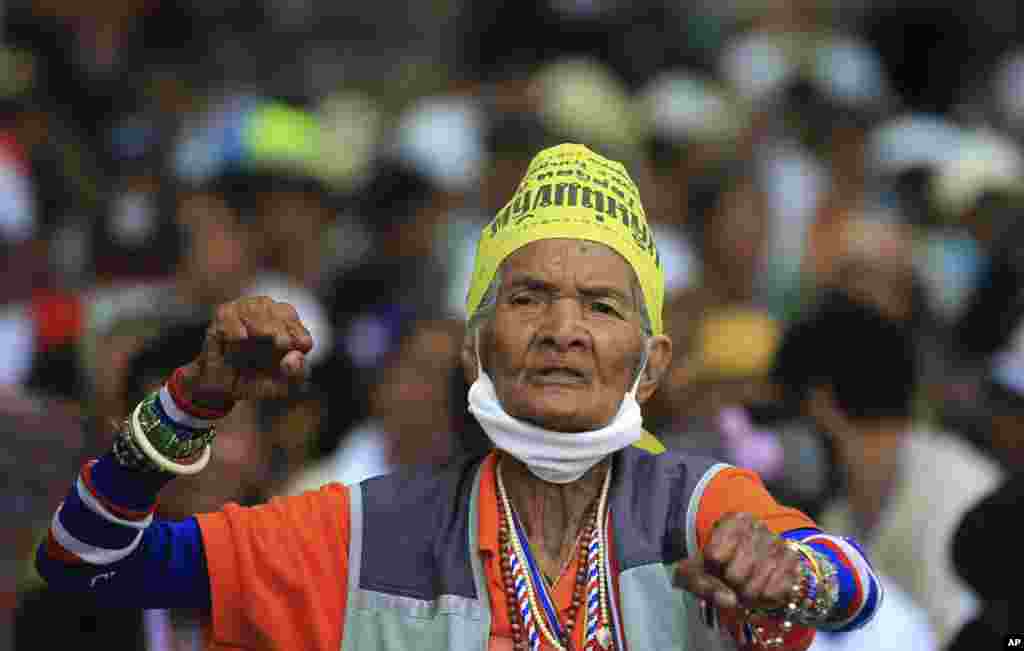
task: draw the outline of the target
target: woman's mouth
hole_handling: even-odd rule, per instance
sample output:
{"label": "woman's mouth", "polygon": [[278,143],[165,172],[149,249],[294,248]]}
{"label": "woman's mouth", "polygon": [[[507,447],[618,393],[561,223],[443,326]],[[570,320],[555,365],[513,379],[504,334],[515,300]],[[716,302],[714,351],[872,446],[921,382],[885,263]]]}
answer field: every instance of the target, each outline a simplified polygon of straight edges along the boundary
{"label": "woman's mouth", "polygon": [[585,384],[589,381],[587,375],[581,371],[568,367],[547,367],[531,372],[529,377],[532,383],[547,385],[578,385]]}

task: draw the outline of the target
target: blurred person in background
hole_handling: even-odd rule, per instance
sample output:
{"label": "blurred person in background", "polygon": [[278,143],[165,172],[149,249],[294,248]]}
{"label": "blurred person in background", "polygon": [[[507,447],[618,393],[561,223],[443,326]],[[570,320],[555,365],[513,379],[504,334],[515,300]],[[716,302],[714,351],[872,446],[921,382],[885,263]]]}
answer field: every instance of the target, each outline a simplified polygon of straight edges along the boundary
{"label": "blurred person in background", "polygon": [[763,177],[771,223],[768,255],[771,262],[764,284],[770,291],[773,313],[785,320],[799,313],[807,296],[828,279],[818,277],[829,272],[836,255],[845,220],[863,210],[868,199],[863,155],[866,132],[892,105],[884,68],[876,51],[842,23],[840,6],[803,0],[750,5],[745,23],[720,52],[718,66],[723,79],[750,105],[754,115],[753,160]]}
{"label": "blurred person in background", "polygon": [[[503,162],[488,157],[485,117],[477,99],[455,95],[437,95],[413,103],[400,111],[394,128],[375,150],[365,182],[353,192],[346,213],[370,232],[363,257],[332,276],[323,291],[333,327],[339,334],[339,352],[353,367],[372,375],[391,354],[405,329],[417,319],[462,318],[477,235],[484,222],[477,214],[482,200],[486,204],[487,186],[482,176],[493,159],[496,166]],[[365,399],[359,402],[369,402],[369,387],[364,385]],[[367,416],[365,408],[356,419]]]}
{"label": "blurred person in background", "polygon": [[800,95],[806,91],[811,97],[801,96],[795,101],[810,104],[804,109],[813,114],[802,118],[813,124],[810,138],[815,139],[815,148],[824,153],[829,172],[829,186],[820,200],[816,216],[807,233],[805,258],[802,264],[803,273],[811,286],[828,283],[838,261],[842,259],[844,236],[847,224],[870,208],[873,198],[869,193],[866,153],[869,134],[877,118],[873,110],[857,106],[837,106],[815,107],[815,101],[834,102],[829,99],[816,99],[816,89],[803,91],[798,88],[794,92]]}
{"label": "blurred person in background", "polygon": [[178,196],[176,237],[153,245],[177,249],[177,261],[171,276],[145,282],[102,288],[83,294],[83,333],[77,344],[88,380],[91,407],[98,422],[117,417],[127,409],[121,402],[123,393],[119,384],[132,354],[138,350],[143,338],[153,334],[161,319],[198,317],[223,300],[225,294],[237,295],[250,285],[259,262],[259,241],[251,225],[237,209],[237,189],[230,175],[221,175],[200,186],[182,188]]}
{"label": "blurred person in background", "polygon": [[38,240],[43,220],[41,213],[40,182],[33,165],[33,153],[38,151],[45,138],[47,115],[37,99],[37,61],[30,52],[18,48],[4,47],[0,50],[0,74],[5,78],[0,94],[0,198],[3,208],[0,219],[0,253],[8,263],[3,266],[0,276],[0,303],[29,298],[36,274],[44,273],[48,261],[44,244]]}
{"label": "blurred person in background", "polygon": [[490,100],[486,108],[486,118],[484,139],[485,147],[485,168],[481,176],[480,195],[481,208],[488,214],[495,214],[503,208],[510,194],[514,193],[534,153],[548,144],[552,137],[542,119],[532,107],[502,108],[496,101]]}
{"label": "blurred person in background", "polygon": [[1002,133],[988,130],[972,130],[961,137],[957,155],[940,166],[929,187],[932,204],[939,220],[971,238],[975,248],[973,255],[960,264],[957,270],[967,278],[950,278],[946,284],[967,285],[961,303],[951,312],[954,344],[958,353],[967,360],[982,361],[1007,344],[1021,310],[1017,293],[1019,276],[1018,253],[1022,234],[1019,217],[1024,201],[1024,154],[1019,145]]}
{"label": "blurred person in background", "polygon": [[[667,447],[692,448],[709,455],[728,458],[731,463],[739,460],[727,453],[719,424],[724,410],[742,409],[748,405],[767,402],[771,399],[770,368],[779,337],[779,325],[762,311],[750,309],[735,309],[705,313],[697,323],[666,322],[680,345],[678,360],[666,378],[667,384],[649,406],[652,427],[663,434]],[[767,479],[774,474],[773,467],[782,457],[771,453],[767,465],[755,469]],[[737,463],[743,467],[751,467],[744,463]]]}
{"label": "blurred person in background", "polygon": [[290,283],[306,289],[317,289],[321,284],[329,253],[323,246],[323,234],[334,219],[336,207],[332,203],[331,189],[315,168],[322,142],[320,124],[315,114],[281,102],[262,102],[240,116],[241,128],[252,141],[243,144],[250,150],[237,164],[238,182],[245,185],[243,194],[248,202],[246,214],[252,218],[264,241],[263,272],[281,275],[280,283]]}
{"label": "blurred person in background", "polygon": [[[320,115],[294,103],[262,96],[228,93],[211,104],[180,137],[173,153],[176,176],[193,185],[216,184],[222,187],[231,209],[253,234],[246,251],[254,265],[239,295],[268,295],[293,304],[318,338],[312,361],[317,364],[333,351],[334,339],[327,305],[321,297],[333,263],[329,227],[335,222],[337,197],[332,182],[331,156],[325,154],[332,141],[326,138]],[[354,230],[353,240],[361,235]]]}
{"label": "blurred person in background", "polygon": [[[64,310],[75,302],[74,295],[90,280],[89,255],[84,224],[101,210],[102,191],[97,185],[102,177],[90,154],[64,120],[58,118],[53,101],[43,90],[39,59],[30,49],[6,44],[0,50],[0,162],[0,288],[0,384],[21,384],[26,382],[40,353],[73,331],[76,309]],[[68,318],[58,317],[71,311]]]}
{"label": "blurred person in background", "polygon": [[[511,2],[507,0],[485,0],[463,4],[455,22],[456,56],[456,76],[472,83],[506,87],[509,94],[515,94],[530,74],[551,61],[582,56],[594,56],[618,75],[639,86],[663,65],[705,65],[720,31],[715,16],[695,8],[661,0],[582,2],[558,0],[530,0],[526,2]],[[530,38],[525,40],[516,35],[529,32]]]}
{"label": "blurred person in background", "polygon": [[638,92],[635,101],[643,135],[644,154],[640,184],[651,198],[652,225],[656,232],[666,268],[666,286],[670,295],[698,283],[697,260],[697,244],[693,241],[702,215],[693,212],[707,208],[695,200],[704,189],[701,184],[727,160],[743,156],[734,150],[743,147],[742,140],[750,129],[749,116],[737,98],[732,96],[724,86],[686,70],[669,70],[659,74]]}
{"label": "blurred person in background", "polygon": [[963,153],[961,149],[967,131],[950,118],[940,115],[903,110],[884,118],[874,125],[867,137],[865,159],[870,181],[879,194],[879,204],[883,208],[905,216],[908,223],[928,232],[945,227],[956,228],[955,224],[937,209],[933,196],[935,177]]}
{"label": "blurred person in background", "polygon": [[980,110],[996,128],[1003,130],[1019,142],[1024,141],[1024,51],[1019,44],[1013,44],[1004,51],[989,71],[987,93],[979,98]]}
{"label": "blurred person in background", "polygon": [[705,313],[697,323],[671,322],[668,326],[679,346],[678,355],[666,377],[664,385],[644,409],[652,430],[662,434],[667,447],[713,456],[758,473],[772,492],[804,512],[818,514],[822,502],[829,494],[832,465],[827,449],[798,422],[796,416],[782,401],[771,373],[781,338],[781,325],[763,310],[748,308],[734,308]]}
{"label": "blurred person in background", "polygon": [[1017,474],[1024,465],[1024,449],[1019,444],[1021,437],[1019,406],[1018,400],[1024,390],[1024,319],[1020,320],[1006,345],[989,358],[984,377],[984,397],[975,412],[976,424],[981,425],[981,434],[986,452],[1009,474]]}
{"label": "blurred person in background", "polygon": [[[22,102],[5,95],[0,101],[0,204],[4,208],[0,213],[0,255],[5,262],[0,269],[0,348],[3,352],[0,358],[0,385],[15,385],[24,381],[31,369],[34,345],[33,337],[34,325],[29,310],[11,303],[31,299],[35,276],[47,269],[47,259],[44,243],[35,241],[38,229],[37,183],[32,174],[29,153],[19,132],[19,124],[23,110]],[[0,71],[0,75],[8,74],[15,79],[18,53],[8,50],[0,50],[4,66]]]}
{"label": "blurred person in background", "polygon": [[949,0],[940,0],[933,2],[894,3],[871,3],[862,14],[859,24],[864,37],[879,53],[894,88],[911,110],[953,116],[966,104],[984,93],[984,83],[992,66],[1007,49],[1018,42],[1023,18],[1016,4],[984,3],[971,7]]}
{"label": "blurred person in background", "polygon": [[[416,232],[431,243],[431,255],[441,266],[447,290],[444,312],[449,317],[465,318],[465,295],[469,286],[477,236],[491,211],[482,205],[481,187],[487,171],[506,162],[493,161],[488,152],[487,139],[490,118],[485,98],[449,93],[422,98],[406,107],[397,118],[390,149],[395,159],[427,181],[431,187],[431,195],[422,211],[413,218],[418,224]],[[403,230],[403,236],[416,236],[407,225]]]}
{"label": "blurred person in background", "polygon": [[957,531],[951,552],[959,574],[978,594],[982,601],[980,613],[955,633],[946,651],[967,651],[1006,644],[1007,635],[1014,635],[1019,626],[1024,608],[1019,595],[1011,586],[1018,585],[1021,575],[1018,566],[998,562],[998,553],[1016,553],[1019,548],[1014,539],[1015,531],[1008,531],[1008,524],[1019,517],[1021,503],[1024,498],[1024,478],[1018,473],[966,512]]}
{"label": "blurred person in background", "polygon": [[984,397],[978,404],[975,415],[989,451],[1007,471],[1007,479],[970,509],[958,524],[950,551],[953,563],[959,575],[978,595],[981,601],[980,612],[957,631],[947,651],[964,651],[1006,644],[1007,636],[1015,632],[1024,613],[1024,605],[1016,587],[1024,577],[1018,565],[1003,561],[1018,551],[1015,522],[1024,498],[1024,367],[1024,327],[1018,326],[1010,344],[991,359],[986,375]]}
{"label": "blurred person in background", "polygon": [[833,444],[842,475],[843,493],[822,514],[820,520],[839,531],[862,539],[880,573],[894,581],[927,611],[939,644],[945,644],[977,607],[974,594],[955,574],[947,553],[955,525],[969,506],[994,487],[1000,476],[997,467],[957,436],[934,429],[914,416],[919,357],[915,345],[916,324],[926,318],[913,271],[906,241],[900,230],[882,222],[860,221],[847,231],[843,254],[832,281],[806,316],[786,330],[774,373]]}
{"label": "blurred person in background", "polygon": [[1019,244],[1024,234],[1019,217],[1024,204],[1024,156],[1018,144],[1002,133],[989,130],[971,130],[961,137],[957,155],[940,166],[929,187],[932,205],[938,219],[950,227],[970,237],[976,250],[953,269],[966,278],[949,278],[945,284],[966,286],[961,303],[951,310],[952,342],[955,351],[966,362],[981,363],[1008,343],[1022,308],[1019,293],[1020,283]]}
{"label": "blurred person in background", "polygon": [[458,321],[415,320],[405,325],[405,331],[374,374],[376,379],[371,388],[368,417],[341,436],[338,447],[328,456],[291,479],[282,494],[296,495],[309,490],[316,490],[329,483],[355,484],[366,479],[390,473],[404,467],[420,464],[441,464],[448,461],[454,452],[449,385],[437,379],[448,376],[448,370],[456,366],[464,325]]}
{"label": "blurred person in background", "polygon": [[355,403],[362,398],[360,392],[365,382],[360,376],[366,374],[353,368],[345,355],[334,354],[310,367],[305,383],[285,399],[260,401],[257,417],[268,454],[267,470],[261,488],[261,495],[269,497],[286,493],[287,487],[300,475],[335,452],[346,435],[368,409],[365,405]]}
{"label": "blurred person in background", "polygon": [[[816,196],[812,215],[805,225],[788,224],[792,230],[784,229],[777,234],[795,240],[786,245],[800,247],[798,290],[812,294],[817,287],[828,284],[843,253],[844,239],[848,224],[873,208],[877,202],[867,159],[869,136],[888,108],[887,88],[876,53],[861,43],[839,41],[820,45],[807,65],[783,89],[781,112],[788,131],[823,165],[824,180]],[[772,247],[772,255],[779,253]]]}
{"label": "blurred person in background", "polygon": [[582,55],[557,57],[545,62],[529,77],[526,93],[530,108],[535,111],[553,141],[588,142],[598,151],[632,161],[638,158],[642,123],[634,108],[627,80],[594,55]]}
{"label": "blurred person in background", "polygon": [[49,517],[46,513],[60,500],[63,490],[54,479],[68,467],[78,465],[88,455],[93,443],[74,411],[67,410],[46,395],[9,386],[0,387],[0,432],[3,440],[0,449],[0,484],[5,520],[0,533],[0,646],[3,650],[38,648],[51,638],[39,638],[33,632],[62,630],[80,632],[79,640],[127,650],[138,648],[138,627],[106,616],[103,609],[57,597],[58,609],[36,608],[44,583],[31,566],[32,548],[44,536]]}
{"label": "blurred person in background", "polygon": [[698,323],[705,313],[744,307],[769,307],[764,285],[767,248],[771,225],[762,181],[750,166],[734,163],[718,167],[707,176],[691,201],[690,221],[699,258],[693,284],[670,297],[667,308],[671,322],[687,324]]}
{"label": "blurred person in background", "polygon": [[177,263],[181,250],[176,241],[180,236],[177,209],[179,189],[169,161],[168,151],[173,133],[164,132],[164,127],[138,116],[114,127],[111,132],[109,186],[100,218],[93,222],[90,234],[90,253],[95,283],[102,286],[159,281],[165,278],[168,270]]}
{"label": "blurred person in background", "polygon": [[[110,130],[145,97],[160,95],[159,86],[169,78],[181,80],[191,77],[186,71],[194,72],[207,50],[207,27],[187,3],[164,0],[116,0],[88,6],[69,0],[45,1],[26,0],[9,3],[4,16],[4,40],[34,52],[38,59],[44,93],[53,100],[61,116],[72,123],[76,132],[104,169],[112,158]],[[159,75],[157,70],[173,72]]]}
{"label": "blurred person in background", "polygon": [[963,135],[957,155],[940,166],[929,187],[931,203],[938,218],[954,236],[946,238],[943,257],[933,256],[931,278],[936,279],[951,300],[944,307],[939,352],[931,370],[932,398],[940,410],[940,415],[955,427],[968,426],[976,403],[982,398],[984,379],[991,356],[1009,345],[1013,331],[1024,312],[1024,264],[1021,259],[1024,225],[1019,216],[1024,205],[1024,155],[1017,144],[1004,135],[988,130],[974,130]]}
{"label": "blurred person in background", "polygon": [[951,120],[938,115],[916,112],[905,112],[883,121],[874,128],[869,136],[866,154],[871,182],[875,187],[881,209],[904,217],[915,238],[914,266],[926,292],[927,306],[933,318],[930,323],[922,323],[922,381],[926,397],[937,395],[931,387],[938,381],[949,381],[938,362],[948,355],[948,330],[962,312],[968,296],[976,284],[982,259],[979,245],[960,222],[939,209],[934,198],[934,185],[941,172],[962,155],[965,130]]}
{"label": "blurred person in background", "polygon": [[339,334],[339,344],[357,368],[371,369],[376,367],[395,341],[393,333],[400,332],[406,321],[418,315],[444,315],[447,304],[447,278],[442,257],[437,254],[438,229],[447,215],[441,205],[440,190],[430,178],[401,161],[390,158],[377,162],[371,179],[356,199],[356,214],[369,225],[372,235],[370,255],[334,278],[326,291],[326,301],[333,327]]}

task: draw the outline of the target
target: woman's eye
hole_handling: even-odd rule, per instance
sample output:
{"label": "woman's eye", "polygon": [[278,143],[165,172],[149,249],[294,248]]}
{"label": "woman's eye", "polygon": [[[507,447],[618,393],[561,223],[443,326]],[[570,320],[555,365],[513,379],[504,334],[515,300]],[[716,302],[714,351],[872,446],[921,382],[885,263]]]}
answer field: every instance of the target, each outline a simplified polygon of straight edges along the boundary
{"label": "woman's eye", "polygon": [[598,301],[591,304],[592,309],[597,312],[613,316],[619,316],[618,312],[614,306],[608,303]]}
{"label": "woman's eye", "polygon": [[512,297],[510,302],[514,305],[519,306],[526,306],[531,305],[536,303],[535,298],[527,294],[521,294]]}

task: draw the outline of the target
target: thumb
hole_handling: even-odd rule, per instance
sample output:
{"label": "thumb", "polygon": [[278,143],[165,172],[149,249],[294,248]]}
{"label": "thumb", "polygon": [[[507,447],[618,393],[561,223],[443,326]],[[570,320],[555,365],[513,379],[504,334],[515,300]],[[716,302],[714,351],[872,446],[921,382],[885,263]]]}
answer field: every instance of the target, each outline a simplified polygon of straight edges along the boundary
{"label": "thumb", "polygon": [[678,563],[673,581],[675,587],[686,590],[696,596],[709,601],[720,608],[726,609],[735,608],[739,602],[736,594],[725,582],[708,572],[700,556],[682,560]]}

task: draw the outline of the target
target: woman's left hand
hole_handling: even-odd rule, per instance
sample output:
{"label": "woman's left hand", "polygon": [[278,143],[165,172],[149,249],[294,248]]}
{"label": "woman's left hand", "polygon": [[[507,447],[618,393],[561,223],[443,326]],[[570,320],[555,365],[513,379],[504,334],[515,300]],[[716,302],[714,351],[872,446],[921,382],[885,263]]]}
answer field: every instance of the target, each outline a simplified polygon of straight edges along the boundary
{"label": "woman's left hand", "polygon": [[713,527],[710,539],[698,556],[685,559],[679,563],[676,578],[677,585],[723,609],[743,607],[769,610],[784,607],[789,599],[793,586],[798,583],[801,560],[800,553],[785,545],[782,539],[754,516],[746,513],[731,513],[720,519]]}

